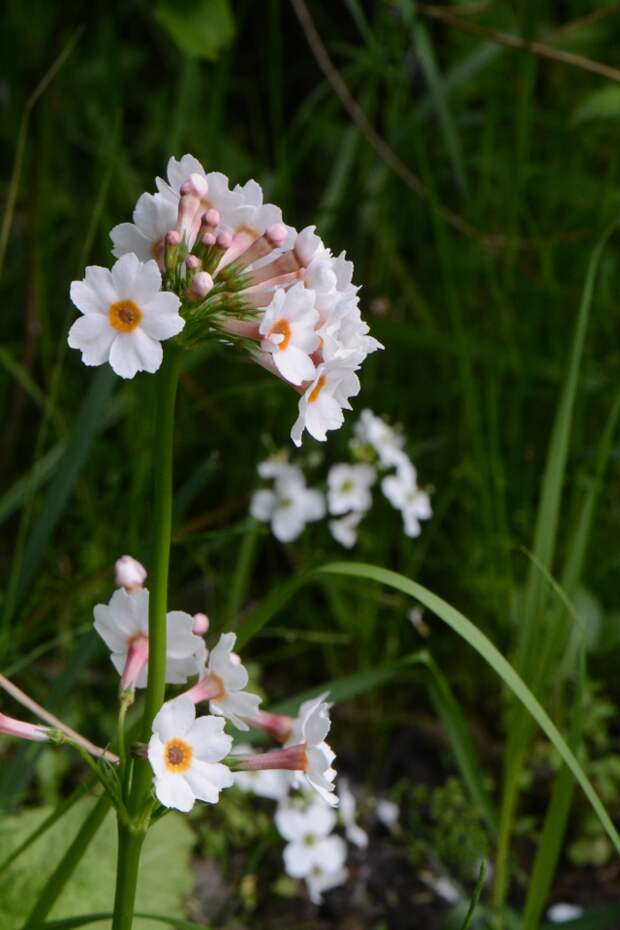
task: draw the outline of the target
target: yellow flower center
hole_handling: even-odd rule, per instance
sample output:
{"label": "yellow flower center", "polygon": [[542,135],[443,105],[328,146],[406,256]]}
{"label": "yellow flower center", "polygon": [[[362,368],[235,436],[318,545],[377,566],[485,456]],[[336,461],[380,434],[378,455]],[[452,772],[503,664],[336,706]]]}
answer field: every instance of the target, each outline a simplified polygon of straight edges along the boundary
{"label": "yellow flower center", "polygon": [[318,380],[316,385],[310,394],[308,398],[308,403],[310,404],[314,403],[317,399],[326,382],[326,379],[324,375],[321,375]]}
{"label": "yellow flower center", "polygon": [[164,749],[164,757],[166,768],[173,773],[181,773],[187,770],[192,763],[193,751],[191,746],[181,739],[175,738],[166,742]]}
{"label": "yellow flower center", "polygon": [[121,300],[110,304],[108,312],[110,326],[123,333],[130,333],[139,326],[142,318],[142,312],[138,306],[131,300]]}
{"label": "yellow flower center", "polygon": [[287,320],[281,319],[276,322],[269,332],[269,336],[275,335],[280,335],[284,338],[277,344],[277,348],[281,351],[285,351],[290,342],[292,333],[290,325]]}

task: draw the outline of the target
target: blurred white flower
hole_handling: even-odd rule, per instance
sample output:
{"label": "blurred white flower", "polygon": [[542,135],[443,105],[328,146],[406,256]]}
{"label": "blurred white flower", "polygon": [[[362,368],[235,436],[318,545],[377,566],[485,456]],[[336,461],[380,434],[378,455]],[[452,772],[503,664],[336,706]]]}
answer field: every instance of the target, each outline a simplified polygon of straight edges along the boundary
{"label": "blurred white flower", "polygon": [[91,265],[86,269],[84,281],[72,281],[70,292],[72,302],[83,315],[73,323],[68,335],[68,346],[81,350],[84,365],[97,366],[108,361],[117,375],[124,378],[133,378],[138,371],[154,372],[160,367],[163,356],[161,341],[176,335],[182,330],[185,324],[179,313],[181,302],[175,294],[163,291],[160,271],[155,261],[140,262],[135,254],[127,254],[118,260],[111,270]]}
{"label": "blurred white flower", "polygon": [[124,555],[115,562],[115,579],[117,587],[122,587],[129,593],[134,593],[142,587],[147,576],[147,572],[143,565],[130,555]]}
{"label": "blurred white flower", "polygon": [[345,548],[350,549],[356,544],[358,537],[357,531],[359,524],[363,518],[364,514],[360,512],[351,512],[343,517],[329,522],[329,528],[334,539]]}
{"label": "blurred white flower", "polygon": [[579,918],[584,914],[584,910],[580,906],[565,902],[558,902],[550,907],[547,912],[547,916],[550,921],[554,923],[564,923]]}
{"label": "blurred white flower", "polygon": [[377,818],[382,824],[390,829],[396,825],[400,817],[400,809],[399,805],[392,801],[387,799],[380,799],[376,805],[375,811]]}
{"label": "blurred white flower", "polygon": [[262,522],[270,522],[272,531],[280,542],[290,542],[299,536],[307,523],[321,519],[325,513],[325,503],[323,494],[317,490],[307,488],[303,472],[295,466],[288,465],[280,470],[275,479],[273,490],[262,489],[253,494],[250,507],[250,513],[256,519]]}
{"label": "blurred white flower", "polygon": [[343,822],[346,837],[351,843],[360,848],[365,848],[368,844],[368,834],[357,824],[356,817],[357,803],[354,795],[346,779],[342,778],[338,780],[338,793],[340,801],[339,811]]}
{"label": "blurred white flower", "polygon": [[308,878],[314,874],[318,879],[319,873],[333,874],[343,866],[346,859],[346,845],[341,837],[330,834],[335,825],[335,816],[331,808],[318,798],[310,803],[294,800],[279,805],[275,818],[276,826],[280,833],[288,842],[283,853],[286,873],[293,878]]}
{"label": "blurred white flower", "polygon": [[350,365],[345,361],[335,360],[318,365],[314,379],[300,399],[298,407],[299,413],[291,432],[291,437],[296,446],[300,446],[304,429],[317,440],[325,442],[327,431],[338,429],[343,423],[343,409],[351,409],[349,398],[358,394],[360,389],[360,383],[355,371],[355,366]]}
{"label": "blurred white flower", "polygon": [[187,698],[178,698],[162,707],[153,722],[153,733],[148,746],[148,757],[155,776],[154,786],[156,796],[163,806],[185,812],[191,810],[196,799],[216,804],[221,790],[233,784],[233,777],[228,767],[220,762],[229,753],[233,739],[224,732],[224,719],[206,715],[196,719],[194,703]]}
{"label": "blurred white flower", "polygon": [[419,873],[420,879],[438,896],[450,904],[457,904],[463,897],[461,892],[454,882],[446,876],[437,876],[428,871],[423,871]]}
{"label": "blurred white flower", "polygon": [[285,451],[281,451],[272,455],[258,464],[257,469],[258,475],[263,479],[275,479],[281,474],[286,472],[291,466],[288,461],[288,456]]}
{"label": "blurred white flower", "polygon": [[359,443],[363,445],[369,445],[375,450],[383,467],[399,466],[406,457],[403,450],[405,440],[404,436],[393,428],[369,409],[364,409],[354,426],[354,434]]}
{"label": "blurred white flower", "polygon": [[432,511],[429,494],[418,487],[415,467],[408,460],[400,465],[395,473],[384,477],[381,486],[383,493],[392,505],[402,513],[406,536],[417,537],[421,532],[420,520],[429,519],[432,515]]}
{"label": "blurred white flower", "polygon": [[[143,688],[147,686],[148,663],[148,635],[149,591],[143,588],[130,595],[122,587],[114,592],[108,605],[99,604],[94,607],[94,627],[111,651],[111,660],[121,677],[121,686],[123,690],[133,687]],[[173,684],[184,684],[188,678],[197,673],[204,662],[205,648],[203,640],[192,633],[193,621],[190,615],[180,611],[170,611],[166,618],[166,682]]]}
{"label": "blurred white flower", "polygon": [[260,322],[259,331],[263,338],[261,344],[263,351],[271,353],[277,369],[286,380],[295,385],[299,385],[314,378],[315,368],[311,355],[319,347],[320,341],[315,329],[318,313],[314,305],[314,292],[305,289],[303,283],[298,283],[286,291],[282,288],[275,291],[272,301],[265,311]]}
{"label": "blurred white flower", "polygon": [[210,710],[213,714],[225,716],[239,729],[248,731],[249,727],[243,718],[250,718],[256,715],[261,700],[259,696],[243,691],[249,680],[248,673],[238,657],[232,651],[237,638],[235,633],[223,633],[216,646],[210,651],[205,672],[197,684],[184,693],[183,697],[189,697],[195,704],[208,700],[210,704]]}
{"label": "blurred white flower", "polygon": [[[312,871],[305,879],[310,900],[316,905],[320,905],[323,900],[323,893],[345,884],[348,877],[348,870],[343,866],[333,866],[346,855],[346,847],[343,840],[338,836],[329,837],[331,841],[328,855],[322,864],[315,865]],[[339,840],[338,845],[334,842]],[[332,868],[328,868],[331,864]]]}
{"label": "blurred white flower", "polygon": [[376,479],[375,469],[369,464],[354,464],[340,463],[332,466],[329,471],[327,480],[328,484],[328,504],[329,512],[334,515],[344,514],[351,511],[364,513],[372,506],[372,495],[370,490]]}
{"label": "blurred white flower", "polygon": [[291,733],[284,748],[302,745],[306,748],[307,766],[303,776],[306,783],[317,792],[332,807],[338,806],[338,798],[334,792],[334,781],[337,773],[332,766],[335,756],[325,739],[331,727],[330,706],[325,700],[327,693],[309,700],[302,704],[292,726]]}
{"label": "blurred white flower", "polygon": [[428,637],[430,633],[429,627],[424,619],[424,610],[418,606],[410,609],[407,615],[409,620],[417,631],[422,637]]}

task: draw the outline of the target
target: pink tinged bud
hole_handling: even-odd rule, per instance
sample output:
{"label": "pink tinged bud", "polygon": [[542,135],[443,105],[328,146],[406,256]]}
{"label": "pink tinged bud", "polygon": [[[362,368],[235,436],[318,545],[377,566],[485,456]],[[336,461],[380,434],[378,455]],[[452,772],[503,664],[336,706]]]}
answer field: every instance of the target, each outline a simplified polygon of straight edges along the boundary
{"label": "pink tinged bud", "polygon": [[201,243],[205,248],[209,248],[216,244],[216,236],[211,232],[206,232],[201,239]]}
{"label": "pink tinged bud", "polygon": [[199,271],[202,263],[198,257],[194,255],[188,255],[185,260],[185,264],[187,269],[190,273],[195,273]]}
{"label": "pink tinged bud", "polygon": [[181,238],[180,234],[175,230],[170,230],[165,234],[164,255],[164,268],[170,273],[175,271],[178,259],[178,255]]}
{"label": "pink tinged bud", "polygon": [[298,272],[301,266],[298,258],[294,251],[288,251],[279,256],[273,261],[251,272],[248,276],[248,285],[249,287],[269,281],[273,279],[281,279],[282,276]]}
{"label": "pink tinged bud", "polygon": [[207,673],[197,684],[183,693],[183,697],[188,697],[196,704],[206,701],[220,699],[226,696],[226,692],[221,678],[213,673]]}
{"label": "pink tinged bud", "polygon": [[274,738],[279,742],[283,743],[287,741],[291,733],[294,720],[290,716],[260,711],[255,716],[247,719],[247,723],[251,726],[261,730]]}
{"label": "pink tinged bud", "polygon": [[167,232],[165,238],[166,244],[172,246],[179,246],[181,242],[181,237],[176,229]]}
{"label": "pink tinged bud", "polygon": [[0,733],[32,741],[41,742],[49,740],[48,728],[21,721],[4,714],[0,713]]}
{"label": "pink tinged bud", "polygon": [[219,224],[220,220],[220,215],[219,211],[215,208],[209,208],[203,216],[203,223],[210,227],[215,228]]}
{"label": "pink tinged bud", "polygon": [[[249,339],[260,342],[262,338],[259,331],[259,322],[240,320],[233,318],[226,318],[218,323],[220,329],[233,335],[243,338]],[[270,301],[269,299],[264,305],[267,306]]]}
{"label": "pink tinged bud", "polygon": [[208,183],[205,177],[197,173],[193,173],[188,180],[181,185],[180,190],[181,196],[193,196],[199,199],[205,197],[208,192]]}
{"label": "pink tinged bud", "polygon": [[117,586],[125,589],[127,593],[132,594],[141,589],[147,577],[147,572],[143,565],[131,556],[124,555],[115,562],[115,578]]}
{"label": "pink tinged bud", "polygon": [[204,298],[214,286],[213,280],[210,274],[204,271],[198,271],[192,278],[190,289],[191,296],[200,299]]}
{"label": "pink tinged bud", "polygon": [[217,237],[216,241],[218,248],[223,250],[227,250],[231,247],[233,239],[231,234],[227,232],[221,232]]}
{"label": "pink tinged bud", "polygon": [[287,227],[281,223],[277,223],[267,228],[264,234],[265,238],[275,247],[279,247],[283,243],[287,236],[288,232]]}
{"label": "pink tinged bud", "polygon": [[121,691],[126,691],[134,688],[137,681],[142,671],[146,666],[148,662],[149,650],[149,644],[148,637],[144,635],[139,635],[134,637],[129,641],[127,657],[121,679]]}
{"label": "pink tinged bud", "polygon": [[193,617],[193,625],[192,632],[199,637],[205,635],[209,628],[209,617],[204,613],[196,613]]}
{"label": "pink tinged bud", "polygon": [[305,743],[285,749],[275,750],[238,757],[237,770],[244,771],[275,770],[307,771],[308,763]]}

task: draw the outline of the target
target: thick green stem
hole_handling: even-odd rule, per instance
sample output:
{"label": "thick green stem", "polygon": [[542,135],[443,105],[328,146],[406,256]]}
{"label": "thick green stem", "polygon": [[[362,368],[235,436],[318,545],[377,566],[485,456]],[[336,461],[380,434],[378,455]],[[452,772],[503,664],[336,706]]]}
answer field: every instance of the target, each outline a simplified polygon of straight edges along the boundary
{"label": "thick green stem", "polygon": [[116,886],[112,930],[131,930],[133,919],[141,850],[145,835],[143,832],[138,833],[132,832],[125,824],[118,823],[118,844]]}

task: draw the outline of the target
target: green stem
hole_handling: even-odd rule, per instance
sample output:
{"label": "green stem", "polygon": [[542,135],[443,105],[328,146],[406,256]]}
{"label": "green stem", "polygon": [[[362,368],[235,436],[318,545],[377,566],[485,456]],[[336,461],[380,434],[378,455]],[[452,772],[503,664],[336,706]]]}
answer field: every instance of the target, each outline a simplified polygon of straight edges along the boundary
{"label": "green stem", "polygon": [[145,835],[145,832],[135,833],[129,827],[119,822],[118,827],[118,842],[116,886],[112,930],[131,930],[133,919],[141,850]]}

